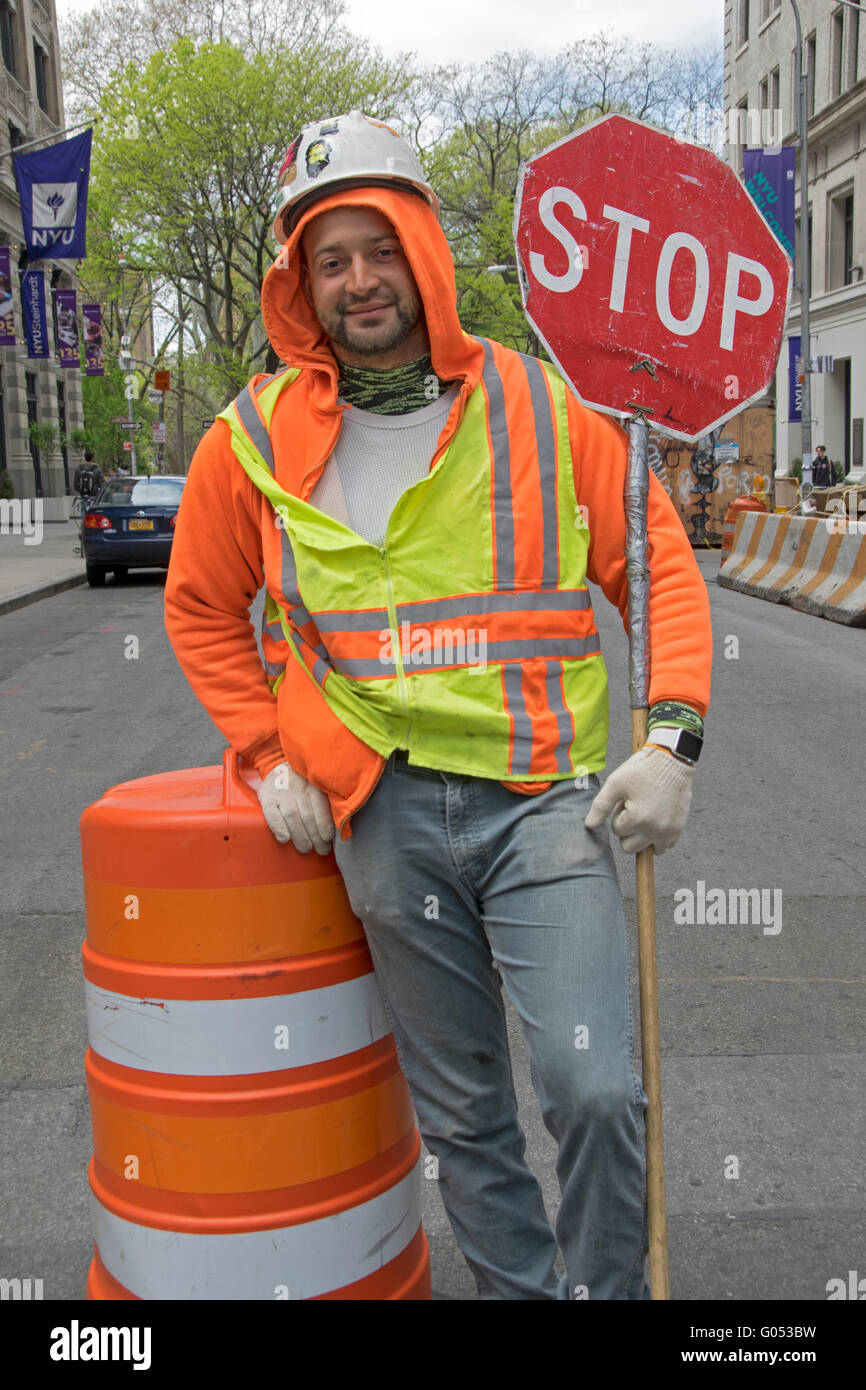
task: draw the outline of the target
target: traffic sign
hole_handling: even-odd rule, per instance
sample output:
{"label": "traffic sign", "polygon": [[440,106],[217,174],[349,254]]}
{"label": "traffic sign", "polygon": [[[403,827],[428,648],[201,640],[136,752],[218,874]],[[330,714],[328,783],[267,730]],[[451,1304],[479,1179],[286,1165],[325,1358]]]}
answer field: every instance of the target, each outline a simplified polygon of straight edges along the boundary
{"label": "traffic sign", "polygon": [[166,441],[166,426],[165,422],[155,421],[152,427],[152,442],[158,444],[164,444]]}
{"label": "traffic sign", "polygon": [[131,451],[133,446],[131,441],[123,441],[123,446],[122,444],[123,449],[127,451]]}
{"label": "traffic sign", "polygon": [[170,390],[170,370],[164,369],[155,370],[153,382],[154,389],[161,392],[165,392]]}
{"label": "traffic sign", "polygon": [[123,428],[137,430],[143,427],[141,421],[131,421],[126,417],[111,417],[111,422],[119,425]]}
{"label": "traffic sign", "polygon": [[202,419],[202,426],[203,430],[209,429],[215,422],[215,418]]}
{"label": "traffic sign", "polygon": [[158,391],[154,388],[148,388],[147,395],[149,401],[153,404],[158,404],[163,398],[163,391]]}
{"label": "traffic sign", "polygon": [[644,410],[652,426],[689,442],[715,428],[764,392],[776,369],[791,289],[792,262],[732,169],[711,152],[620,115],[605,116],[551,146],[521,166],[513,225],[525,314],[553,360],[585,403],[616,415],[633,415],[635,405]]}

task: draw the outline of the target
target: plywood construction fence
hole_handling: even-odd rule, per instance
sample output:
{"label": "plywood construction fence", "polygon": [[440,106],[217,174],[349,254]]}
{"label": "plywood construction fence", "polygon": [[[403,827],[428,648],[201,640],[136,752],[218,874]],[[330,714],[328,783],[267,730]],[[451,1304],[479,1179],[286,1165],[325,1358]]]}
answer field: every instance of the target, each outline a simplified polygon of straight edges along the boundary
{"label": "plywood construction fence", "polygon": [[[706,457],[707,451],[698,444],[688,444],[656,431],[650,431],[649,464],[673,502],[693,547],[721,547],[723,519],[730,504],[737,497],[768,488],[774,469],[774,406],[770,404],[749,407],[724,425],[716,437],[716,450],[712,457]],[[739,456],[735,461],[730,458],[729,443],[737,445]]]}

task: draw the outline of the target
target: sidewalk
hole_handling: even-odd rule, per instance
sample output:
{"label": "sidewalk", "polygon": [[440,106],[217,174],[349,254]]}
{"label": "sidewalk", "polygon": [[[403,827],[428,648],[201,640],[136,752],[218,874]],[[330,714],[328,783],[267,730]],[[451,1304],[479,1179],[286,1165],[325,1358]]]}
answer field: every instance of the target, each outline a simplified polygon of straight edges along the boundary
{"label": "sidewalk", "polygon": [[29,535],[0,533],[0,615],[21,607],[60,591],[86,582],[84,560],[73,552],[78,542],[79,523],[75,521],[42,524],[41,535],[37,529]]}

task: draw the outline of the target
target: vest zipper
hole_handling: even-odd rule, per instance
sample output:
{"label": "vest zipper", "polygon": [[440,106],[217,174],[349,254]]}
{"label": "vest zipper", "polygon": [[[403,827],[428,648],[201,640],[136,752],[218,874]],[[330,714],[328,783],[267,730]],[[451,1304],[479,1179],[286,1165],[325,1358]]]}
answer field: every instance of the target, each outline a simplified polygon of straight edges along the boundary
{"label": "vest zipper", "polygon": [[386,582],[387,596],[387,608],[392,639],[392,650],[394,655],[400,702],[404,713],[408,716],[408,702],[402,658],[400,647],[400,635],[398,630],[396,608],[390,571],[387,558],[387,551],[385,547],[377,547]]}

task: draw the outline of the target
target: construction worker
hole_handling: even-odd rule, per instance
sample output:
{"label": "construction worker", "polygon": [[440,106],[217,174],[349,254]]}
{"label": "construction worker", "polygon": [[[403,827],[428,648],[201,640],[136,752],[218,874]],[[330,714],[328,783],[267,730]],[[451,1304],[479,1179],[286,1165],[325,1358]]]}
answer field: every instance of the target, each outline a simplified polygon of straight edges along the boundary
{"label": "construction worker", "polygon": [[[584,408],[552,367],[460,330],[453,263],[438,217],[438,201],[410,147],[389,127],[355,112],[305,128],[287,154],[275,235],[284,246],[261,291],[265,328],[285,371],[255,377],[202,438],[180,506],[166,591],[166,622],[174,650],[198,697],[228,740],[261,775],[260,803],[276,839],[335,857],[353,909],[363,922],[400,1060],[455,1235],[484,1299],[647,1298],[644,1130],[645,1095],[634,1071],[626,930],[606,819],[629,851],[673,846],[686,821],[709,695],[711,636],[707,593],[682,526],[659,482],[651,476],[649,496],[651,699],[649,743],[600,784],[609,729],[607,680],[586,579],[626,614],[624,482],[627,436],[614,420]],[[519,1014],[545,1123],[557,1142],[561,1199],[553,1238],[537,1181],[525,1164],[509,1060],[502,986]],[[260,659],[248,611],[263,583],[267,592]],[[557,1241],[567,1272],[556,1278]]]}

